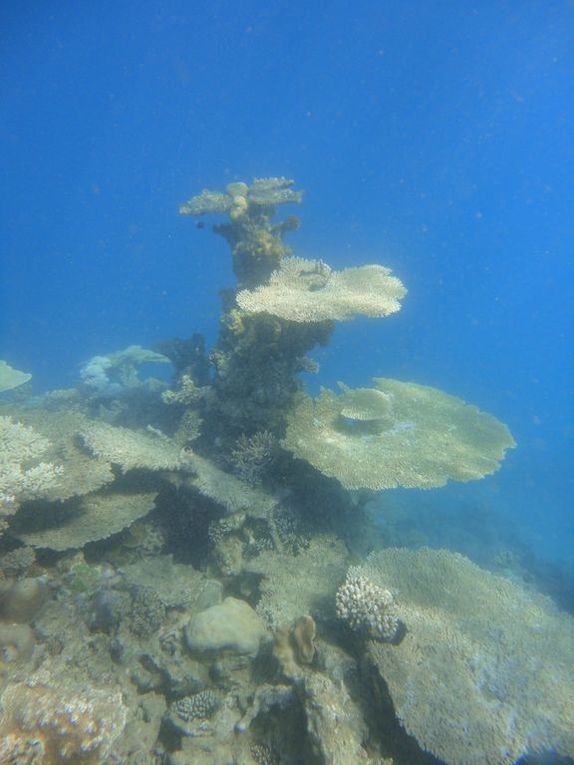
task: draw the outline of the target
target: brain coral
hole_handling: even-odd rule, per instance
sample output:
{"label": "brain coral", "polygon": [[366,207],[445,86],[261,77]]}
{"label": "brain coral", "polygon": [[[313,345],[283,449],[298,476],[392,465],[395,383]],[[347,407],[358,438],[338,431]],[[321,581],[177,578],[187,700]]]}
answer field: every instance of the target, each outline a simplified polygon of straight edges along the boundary
{"label": "brain coral", "polygon": [[399,721],[424,749],[451,765],[500,765],[516,762],[523,754],[551,750],[571,757],[574,753],[574,618],[558,610],[549,599],[528,591],[502,577],[484,571],[460,555],[442,550],[387,549],[373,554],[355,572],[397,593],[401,616],[408,628],[402,642],[395,646],[373,641],[368,644],[367,655],[388,689]]}
{"label": "brain coral", "polygon": [[398,311],[406,290],[398,278],[392,276],[389,269],[379,265],[369,265],[334,271],[321,261],[291,257],[282,259],[279,268],[272,273],[268,283],[251,290],[241,290],[237,296],[237,302],[241,309],[249,313],[266,313],[282,319],[298,322],[316,322],[348,319],[358,315],[374,317],[383,317]]}
{"label": "brain coral", "polygon": [[[316,400],[303,396],[290,414],[283,446],[299,458],[307,461],[324,474],[338,479],[345,488],[381,490],[401,486],[411,488],[430,488],[444,485],[449,480],[468,481],[480,478],[497,470],[506,450],[515,445],[508,428],[493,417],[457,398],[430,387],[383,378],[375,378],[375,389],[358,389],[355,396],[347,387],[340,396],[324,388]],[[376,398],[377,392],[383,395],[380,402]]]}

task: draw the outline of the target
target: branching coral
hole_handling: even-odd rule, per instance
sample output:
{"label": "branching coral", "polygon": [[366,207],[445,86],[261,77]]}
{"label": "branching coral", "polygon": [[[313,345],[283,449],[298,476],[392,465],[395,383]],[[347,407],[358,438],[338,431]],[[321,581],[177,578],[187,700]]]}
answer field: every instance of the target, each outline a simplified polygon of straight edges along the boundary
{"label": "branching coral", "polygon": [[394,640],[399,631],[400,623],[396,610],[394,597],[390,591],[375,584],[366,577],[351,569],[347,575],[346,581],[339,588],[336,595],[336,606],[337,616],[349,625],[351,629],[364,637],[388,642]]}
{"label": "branching coral", "polygon": [[284,245],[282,240],[285,233],[296,228],[299,224],[295,218],[289,218],[277,224],[272,223],[275,207],[280,204],[301,202],[303,193],[292,189],[293,181],[285,178],[256,178],[250,185],[242,182],[229,183],[224,193],[205,190],[180,207],[180,213],[184,215],[229,214],[230,222],[216,226],[214,230],[225,238],[232,250],[235,274],[245,286],[259,285],[279,264],[282,258],[289,254],[288,248]]}

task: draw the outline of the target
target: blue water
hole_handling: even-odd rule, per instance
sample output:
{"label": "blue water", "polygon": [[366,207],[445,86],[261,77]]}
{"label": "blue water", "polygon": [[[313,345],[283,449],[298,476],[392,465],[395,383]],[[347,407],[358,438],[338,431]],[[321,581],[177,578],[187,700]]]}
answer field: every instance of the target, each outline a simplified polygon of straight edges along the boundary
{"label": "blue water", "polygon": [[573,405],[574,244],[574,7],[568,1],[488,0],[483,2],[376,0],[193,2],[4,2],[0,6],[0,109],[2,358],[34,375],[36,391],[78,383],[78,366],[89,357],[136,343],[149,346],[165,337],[203,332],[211,343],[217,335],[218,289],[234,283],[226,244],[177,214],[179,204],[205,187],[221,188],[231,180],[270,175],[292,176],[306,192],[300,229],[289,241],[299,255],[322,258],[335,267],[372,262],[391,266],[410,290],[402,312],[384,321],[356,321],[339,326],[329,347],[318,352],[321,383],[368,384],[372,375],[392,376],[440,387],[491,412],[509,425],[519,445],[496,475],[478,483],[422,494],[410,492],[408,502],[457,507],[470,518],[488,508],[489,524],[504,523],[537,554],[554,561],[574,559]]}

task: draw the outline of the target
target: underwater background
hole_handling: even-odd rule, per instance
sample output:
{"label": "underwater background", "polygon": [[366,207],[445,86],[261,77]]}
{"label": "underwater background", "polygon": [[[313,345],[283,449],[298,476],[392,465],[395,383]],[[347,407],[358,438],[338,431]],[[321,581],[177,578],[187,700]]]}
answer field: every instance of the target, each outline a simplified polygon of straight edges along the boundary
{"label": "underwater background", "polygon": [[499,474],[480,483],[394,498],[432,511],[451,507],[471,535],[494,533],[498,523],[543,559],[572,561],[574,546],[574,485],[572,427],[574,300],[573,248],[574,8],[570,2],[273,2],[196,2],[3,3],[0,10],[1,124],[2,357],[33,374],[36,391],[76,383],[81,362],[136,342],[146,347],[168,337],[202,331],[211,343],[217,335],[218,290],[234,284],[226,246],[177,216],[178,205],[194,191],[256,176],[287,175],[306,191],[301,230],[290,241],[301,256],[327,259],[333,267],[376,261],[392,268],[410,290],[400,314],[382,323],[362,318],[338,327],[331,344],[316,355],[321,364],[320,384],[366,385],[377,374],[434,385],[475,403],[506,421],[519,444]]}
{"label": "underwater background", "polygon": [[574,186],[574,6],[571,1],[311,1],[6,2],[0,12],[0,765],[489,765],[571,763],[574,756]]}

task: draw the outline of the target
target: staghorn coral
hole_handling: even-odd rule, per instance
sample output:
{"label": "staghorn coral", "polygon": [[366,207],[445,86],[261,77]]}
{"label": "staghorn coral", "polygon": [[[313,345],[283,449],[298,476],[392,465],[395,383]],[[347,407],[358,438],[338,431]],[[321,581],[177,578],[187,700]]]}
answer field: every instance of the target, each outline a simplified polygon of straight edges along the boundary
{"label": "staghorn coral", "polygon": [[406,290],[398,278],[391,275],[391,270],[377,264],[334,271],[322,261],[290,257],[282,260],[278,268],[271,275],[268,283],[251,290],[241,290],[237,296],[237,303],[242,310],[252,314],[265,313],[285,320],[304,323],[350,319],[358,315],[374,317],[385,317],[400,310],[400,300],[406,295]]}
{"label": "staghorn coral", "polygon": [[[345,488],[381,490],[401,486],[411,488],[430,488],[444,485],[449,480],[468,481],[480,478],[497,470],[506,450],[516,445],[507,427],[491,416],[457,398],[430,387],[383,378],[375,378],[374,394],[380,392],[390,399],[388,418],[367,420],[364,416],[351,419],[348,405],[351,389],[346,389],[340,397],[325,388],[315,400],[303,395],[289,416],[287,431],[282,445],[297,457],[307,461],[324,474],[338,479]],[[368,389],[359,389],[363,397]]]}
{"label": "staghorn coral", "polygon": [[30,762],[36,765],[97,765],[101,763],[124,728],[127,712],[119,693],[93,689],[79,689],[65,684],[53,685],[32,678],[29,682],[8,685],[2,695],[1,701],[3,713],[0,722],[0,762],[15,764]]}
{"label": "staghorn coral", "polygon": [[339,588],[336,595],[336,611],[339,618],[347,623],[352,630],[363,636],[376,640],[391,642],[396,638],[400,627],[400,622],[395,607],[395,601],[391,592],[371,582],[368,578],[357,573],[355,569],[351,568],[344,583]]}
{"label": "staghorn coral", "polygon": [[442,550],[387,549],[373,554],[355,572],[382,587],[391,587],[400,593],[401,615],[408,627],[401,644],[367,643],[367,658],[388,690],[401,725],[428,751],[451,765],[509,765],[525,755],[550,750],[569,757],[574,756],[574,673],[574,618],[562,612],[546,598],[480,568],[461,555]]}
{"label": "staghorn coral", "polygon": [[243,434],[237,440],[236,445],[231,453],[230,460],[234,473],[241,479],[251,484],[259,483],[271,464],[277,447],[276,438],[268,431],[258,431],[249,437]]}

